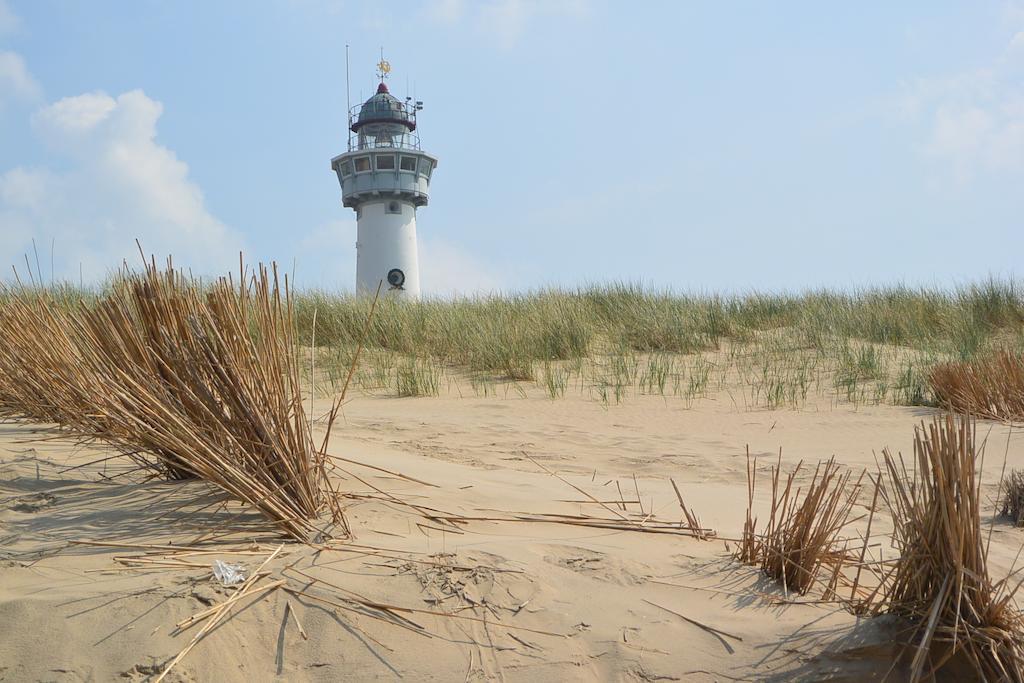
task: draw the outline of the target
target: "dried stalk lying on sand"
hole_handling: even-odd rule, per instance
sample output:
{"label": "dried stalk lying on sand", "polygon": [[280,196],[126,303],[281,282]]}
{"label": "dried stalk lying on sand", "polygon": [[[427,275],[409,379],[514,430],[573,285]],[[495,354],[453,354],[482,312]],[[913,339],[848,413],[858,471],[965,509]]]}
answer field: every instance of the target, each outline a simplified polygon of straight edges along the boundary
{"label": "dried stalk lying on sand", "polygon": [[1011,600],[1021,583],[1010,587],[1005,579],[994,583],[988,574],[987,557],[988,544],[981,531],[980,452],[976,453],[973,421],[948,414],[917,430],[914,445],[915,474],[908,474],[903,458],[883,451],[889,484],[881,493],[894,521],[894,542],[902,554],[890,577],[885,580],[872,612],[900,615],[917,623],[911,680],[920,680],[958,657],[974,668],[979,680],[1024,682],[1024,619]]}
{"label": "dried stalk lying on sand", "polygon": [[853,506],[860,491],[863,472],[851,487],[851,472],[841,472],[834,458],[818,465],[802,499],[800,487],[794,488],[795,480],[802,467],[802,461],[787,477],[784,485],[780,489],[781,453],[777,465],[772,467],[772,503],[767,528],[763,534],[757,534],[757,521],[752,512],[757,473],[748,453],[747,465],[748,479],[748,509],[742,537],[736,556],[741,562],[760,566],[765,574],[781,582],[785,590],[805,594],[816,581],[823,566],[830,569],[829,579],[825,583],[827,593],[834,593],[844,563],[849,559],[847,550],[840,541],[839,534],[847,523]]}
{"label": "dried stalk lying on sand", "polygon": [[[532,462],[545,472],[561,481],[586,497],[590,502],[598,505],[614,515],[617,519],[599,518],[591,516],[563,515],[554,514],[518,515],[514,517],[504,518],[504,521],[542,521],[600,528],[609,528],[652,533],[666,533],[692,536],[704,540],[717,536],[717,532],[712,529],[702,528],[698,519],[685,505],[678,488],[673,481],[672,485],[687,519],[687,526],[653,520],[654,512],[642,513],[642,519],[634,519],[603,502],[582,488],[572,483],[530,456],[525,456]],[[641,505],[639,489],[634,478],[637,494],[637,504]],[[624,500],[621,507],[625,510]]]}
{"label": "dried stalk lying on sand", "polygon": [[285,534],[304,539],[324,506],[331,507],[336,521],[343,521],[336,497],[329,488],[323,447],[317,450],[302,407],[290,292],[280,286],[276,273],[263,268],[236,286],[226,277],[205,288],[169,267],[161,272],[152,262],[142,274],[124,274],[99,302],[57,306],[48,293],[29,290],[7,292],[0,310],[0,412],[59,424],[77,437],[104,441],[172,479],[196,475],[256,508]]}
{"label": "dried stalk lying on sand", "polygon": [[950,362],[933,367],[929,375],[929,383],[938,402],[960,412],[964,412],[983,417],[1005,420],[1024,420],[1024,356],[1007,350],[1002,350],[982,359],[970,362]]}

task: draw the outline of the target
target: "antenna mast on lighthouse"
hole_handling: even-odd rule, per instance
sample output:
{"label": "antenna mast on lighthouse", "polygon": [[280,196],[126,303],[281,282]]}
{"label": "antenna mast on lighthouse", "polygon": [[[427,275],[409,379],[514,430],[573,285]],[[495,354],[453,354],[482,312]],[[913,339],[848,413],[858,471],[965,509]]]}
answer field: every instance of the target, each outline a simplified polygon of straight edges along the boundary
{"label": "antenna mast on lighthouse", "polygon": [[[347,43],[345,47],[346,63],[346,111],[349,115],[349,119],[351,118],[350,79],[349,58],[349,46]],[[348,123],[349,127],[351,124],[351,120]]]}

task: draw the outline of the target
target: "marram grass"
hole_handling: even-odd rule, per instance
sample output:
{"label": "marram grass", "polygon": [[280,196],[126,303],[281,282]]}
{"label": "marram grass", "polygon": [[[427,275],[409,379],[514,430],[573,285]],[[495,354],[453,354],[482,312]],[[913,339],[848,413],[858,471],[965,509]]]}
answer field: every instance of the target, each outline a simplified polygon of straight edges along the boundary
{"label": "marram grass", "polygon": [[[929,381],[930,368],[941,362],[974,360],[999,349],[1024,350],[1024,291],[1013,281],[992,280],[951,290],[892,287],[849,292],[813,291],[800,294],[682,295],[619,284],[572,290],[550,290],[473,298],[429,299],[416,303],[381,300],[365,340],[369,356],[358,376],[360,386],[397,395],[436,394],[398,386],[397,368],[403,367],[408,380],[408,358],[430,373],[467,374],[475,392],[488,393],[486,382],[533,382],[553,399],[576,389],[611,404],[637,394],[676,395],[690,401],[734,381],[744,389],[733,398],[738,405],[774,408],[800,405],[824,385],[842,400],[857,403],[887,402],[915,406],[935,401]],[[312,342],[312,319],[316,312],[316,345],[343,365],[360,340],[370,306],[369,299],[309,290],[296,296],[296,321],[300,345]]]}

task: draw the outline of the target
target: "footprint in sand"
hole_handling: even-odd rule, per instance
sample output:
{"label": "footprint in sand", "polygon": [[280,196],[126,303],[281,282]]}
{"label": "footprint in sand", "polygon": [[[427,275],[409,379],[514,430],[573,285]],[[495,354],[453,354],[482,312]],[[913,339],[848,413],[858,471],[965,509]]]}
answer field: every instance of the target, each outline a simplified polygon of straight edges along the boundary
{"label": "footprint in sand", "polygon": [[643,568],[633,563],[601,553],[578,547],[566,546],[548,546],[548,554],[543,557],[544,561],[596,579],[622,585],[635,585],[643,582]]}
{"label": "footprint in sand", "polygon": [[9,509],[16,512],[27,513],[35,513],[55,505],[57,501],[56,497],[46,493],[37,493],[16,498],[9,506]]}

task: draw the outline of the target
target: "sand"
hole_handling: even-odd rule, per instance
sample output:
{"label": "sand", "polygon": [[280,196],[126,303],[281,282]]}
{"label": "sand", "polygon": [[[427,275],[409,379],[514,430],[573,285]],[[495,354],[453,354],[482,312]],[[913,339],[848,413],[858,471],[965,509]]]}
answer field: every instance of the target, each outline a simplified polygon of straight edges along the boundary
{"label": "sand", "polygon": [[[835,456],[844,466],[872,468],[883,447],[910,452],[914,425],[933,413],[925,408],[812,404],[798,410],[745,410],[723,395],[697,401],[688,409],[678,400],[639,395],[608,407],[580,395],[552,401],[532,390],[479,398],[450,391],[442,397],[406,399],[358,396],[348,404],[332,438],[330,452],[411,476],[424,484],[352,465],[342,487],[358,495],[382,489],[404,502],[471,517],[506,517],[513,512],[611,515],[543,467],[601,499],[642,499],[645,513],[674,522],[682,517],[668,478],[673,478],[704,525],[718,531],[716,540],[530,522],[471,522],[459,534],[445,531],[402,503],[367,496],[349,501],[348,516],[356,537],[347,548],[327,551],[289,544],[274,573],[286,566],[375,601],[471,618],[409,614],[424,631],[276,590],[245,601],[171,672],[170,681],[327,681],[348,680],[585,681],[880,680],[890,666],[899,626],[884,619],[858,619],[837,606],[783,594],[779,587],[731,559],[731,542],[742,530],[746,501],[746,448],[764,464],[781,454],[785,465]],[[214,552],[190,558],[197,566],[127,570],[113,560],[134,550],[70,542],[189,544],[239,511],[200,507],[212,499],[201,485],[142,481],[122,464],[102,448],[77,447],[36,426],[0,424],[0,681],[147,681],[192,638],[196,628],[175,634],[173,625],[231,593],[213,580],[209,566],[216,557],[255,566],[278,543],[246,512],[231,521],[252,530],[223,541],[228,550],[251,538],[262,548],[248,556]],[[987,421],[978,428],[988,439],[983,492],[993,497],[1005,453],[1006,467],[1024,467],[1024,435]],[[998,521],[992,529],[992,574],[1005,576],[1024,540],[1024,531]],[[290,601],[308,640],[285,613]],[[678,615],[726,634],[719,636]]]}

